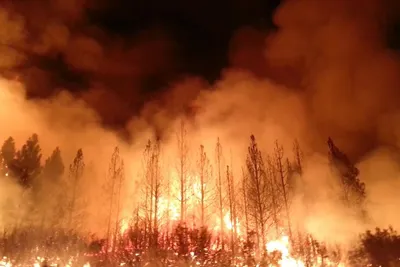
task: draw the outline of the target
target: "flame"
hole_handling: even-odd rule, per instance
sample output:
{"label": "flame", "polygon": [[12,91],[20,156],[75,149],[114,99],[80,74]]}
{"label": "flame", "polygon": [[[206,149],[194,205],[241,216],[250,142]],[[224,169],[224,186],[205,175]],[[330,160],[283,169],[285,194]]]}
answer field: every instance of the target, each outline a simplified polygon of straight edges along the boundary
{"label": "flame", "polygon": [[293,258],[290,254],[290,246],[289,237],[285,235],[279,239],[271,241],[266,244],[266,248],[268,253],[278,252],[281,254],[281,258],[278,262],[280,267],[304,267],[305,265],[303,261]]}
{"label": "flame", "polygon": [[[37,256],[39,257],[36,257],[32,265],[30,265],[34,267],[51,266],[66,266],[64,267],[78,266],[75,264],[73,264],[73,260],[71,257],[65,265],[59,265],[61,264],[55,262],[49,263],[47,263],[46,259],[43,257]],[[3,257],[0,261],[0,267],[11,267],[15,266],[8,257]],[[83,267],[89,267],[91,266],[89,262],[86,262],[86,263],[81,266]],[[22,266],[19,264],[15,265],[18,266]],[[28,265],[21,265],[24,266],[30,266]],[[45,263],[46,261],[46,265],[42,265]],[[59,260],[57,257],[57,261]],[[122,266],[122,265],[123,264],[119,265]]]}
{"label": "flame", "polygon": [[120,223],[120,234],[123,235],[129,228],[129,221],[126,219],[122,219]]}
{"label": "flame", "polygon": [[[232,221],[231,218],[231,213],[228,211],[225,215],[223,219],[225,224],[226,229],[230,231],[233,230],[235,230],[236,234],[240,236],[241,234],[240,227],[240,223],[239,218],[232,218]],[[236,229],[233,228],[237,227],[236,228]]]}
{"label": "flame", "polygon": [[0,266],[3,267],[11,267],[12,265],[12,264],[8,258],[7,257],[3,257],[1,261],[0,262]]}

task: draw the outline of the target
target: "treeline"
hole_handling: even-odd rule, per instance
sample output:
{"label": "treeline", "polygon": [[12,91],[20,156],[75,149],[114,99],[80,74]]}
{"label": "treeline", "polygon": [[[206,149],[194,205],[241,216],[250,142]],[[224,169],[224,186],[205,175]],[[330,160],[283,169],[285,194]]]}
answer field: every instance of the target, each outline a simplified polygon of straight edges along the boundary
{"label": "treeline", "polygon": [[[4,233],[1,243],[4,255],[12,258],[27,257],[41,248],[46,257],[59,257],[60,253],[64,255],[84,255],[95,265],[118,265],[122,262],[131,266],[140,266],[150,262],[167,266],[186,265],[217,266],[277,266],[284,255],[276,251],[267,251],[267,242],[286,237],[291,248],[291,256],[302,261],[305,266],[336,266],[345,259],[340,248],[328,247],[314,239],[291,213],[296,184],[302,181],[305,159],[299,144],[295,141],[291,152],[285,153],[283,146],[276,140],[272,154],[263,153],[254,135],[250,136],[247,154],[241,166],[235,166],[223,148],[222,142],[217,137],[213,153],[207,154],[204,145],[199,145],[195,159],[190,157],[187,132],[183,122],[177,132],[177,154],[172,163],[165,164],[161,140],[149,140],[144,149],[137,193],[141,194],[129,220],[122,217],[123,191],[130,177],[126,177],[124,161],[117,146],[111,155],[107,173],[99,193],[98,205],[103,211],[101,222],[105,236],[92,236],[89,229],[85,229],[85,220],[91,216],[87,211],[88,200],[85,192],[92,169],[85,164],[84,151],[79,148],[74,159],[66,169],[59,147],[43,162],[38,136],[34,133],[20,149],[16,150],[14,138],[8,138],[1,148],[1,171],[5,179],[11,179],[21,186],[15,201],[3,202],[3,217],[10,216],[10,223],[4,225]],[[368,216],[363,207],[365,199],[365,186],[359,179],[359,171],[329,137],[327,144],[331,169],[340,187],[338,198],[344,206],[355,211],[362,220]],[[398,255],[388,248],[389,257],[382,257],[375,253],[379,246],[372,245],[376,235],[368,233],[361,238],[363,242],[351,256],[352,263],[365,259],[377,266],[394,260]],[[381,238],[383,232],[376,232],[377,240],[399,246],[394,240],[398,233],[384,231],[386,239]]]}

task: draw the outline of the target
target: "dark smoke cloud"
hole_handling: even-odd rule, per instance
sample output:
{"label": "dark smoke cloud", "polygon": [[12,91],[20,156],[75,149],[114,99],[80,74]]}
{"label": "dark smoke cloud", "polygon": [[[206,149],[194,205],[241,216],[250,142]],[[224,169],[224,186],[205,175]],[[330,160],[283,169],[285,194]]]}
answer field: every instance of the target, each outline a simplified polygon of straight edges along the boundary
{"label": "dark smoke cloud", "polygon": [[105,123],[121,125],[151,96],[148,92],[162,85],[166,85],[168,81],[172,79],[176,66],[176,44],[165,30],[159,27],[152,27],[146,28],[130,37],[122,38],[104,31],[89,22],[88,11],[97,8],[94,2],[79,0],[69,1],[63,0],[50,1],[8,1],[3,3],[0,18],[6,26],[3,30],[4,34],[2,50],[2,65],[8,77],[15,77],[17,73],[19,78],[26,84],[28,96],[46,98],[63,89],[75,92],[76,96],[84,99],[89,105],[97,110]]}
{"label": "dark smoke cloud", "polygon": [[[231,62],[236,66],[261,74],[266,73],[266,76],[302,94],[313,126],[312,132],[318,132],[314,147],[323,146],[327,137],[332,136],[354,159],[379,144],[394,143],[380,135],[382,118],[398,109],[400,79],[398,75],[400,68],[400,63],[397,52],[388,48],[387,35],[395,17],[399,10],[399,5],[394,1],[324,1],[308,0],[292,1],[282,1],[273,18],[278,29],[272,33],[265,33],[249,28],[244,28],[238,31],[232,42]],[[261,51],[265,55],[266,63],[260,59]]]}
{"label": "dark smoke cloud", "polygon": [[[232,37],[229,52],[230,69],[240,69],[255,74],[258,79],[268,79],[279,85],[276,89],[284,88],[297,93],[306,110],[311,134],[310,141],[314,147],[322,150],[327,136],[331,136],[356,159],[378,144],[391,143],[390,128],[392,113],[397,110],[400,66],[397,53],[387,48],[386,36],[393,20],[398,13],[399,5],[394,1],[332,1],[300,0],[296,1],[283,1],[276,11],[273,18],[278,30],[271,31],[256,29],[249,26],[239,28]],[[89,22],[88,12],[105,7],[92,1],[77,0],[73,1],[59,0],[40,4],[36,1],[4,1],[0,19],[6,22],[2,41],[9,46],[3,46],[2,54],[6,55],[1,62],[5,68],[15,67],[21,79],[25,81],[29,95],[47,97],[55,93],[54,88],[76,91],[75,96],[81,98],[98,112],[103,121],[110,124],[122,125],[130,119],[133,114],[139,114],[158,129],[167,127],[169,121],[183,111],[187,112],[198,93],[208,87],[198,83],[199,79],[186,79],[181,84],[165,82],[171,80],[177,68],[177,44],[163,27],[153,27],[142,30],[129,39],[115,36],[100,29]],[[158,89],[164,87],[161,94],[149,94],[150,89]],[[264,96],[269,97],[269,89]],[[221,74],[221,80],[227,79]]]}

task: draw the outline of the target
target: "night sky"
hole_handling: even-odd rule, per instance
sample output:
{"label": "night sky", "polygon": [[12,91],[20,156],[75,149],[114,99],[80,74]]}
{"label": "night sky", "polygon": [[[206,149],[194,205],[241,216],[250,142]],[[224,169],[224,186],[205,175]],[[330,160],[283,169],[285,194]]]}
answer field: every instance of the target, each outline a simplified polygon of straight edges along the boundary
{"label": "night sky", "polygon": [[230,41],[236,30],[243,26],[250,26],[267,30],[273,28],[272,17],[273,10],[279,5],[280,0],[237,0],[231,1],[227,0],[211,1],[160,1],[156,0],[140,1],[119,0],[117,1],[107,1],[100,10],[89,12],[90,20],[108,32],[125,37],[134,36],[144,30],[153,27],[160,27],[175,40],[179,48],[177,59],[180,65],[180,71],[201,75],[212,81],[218,77],[222,68],[228,65],[227,54]]}

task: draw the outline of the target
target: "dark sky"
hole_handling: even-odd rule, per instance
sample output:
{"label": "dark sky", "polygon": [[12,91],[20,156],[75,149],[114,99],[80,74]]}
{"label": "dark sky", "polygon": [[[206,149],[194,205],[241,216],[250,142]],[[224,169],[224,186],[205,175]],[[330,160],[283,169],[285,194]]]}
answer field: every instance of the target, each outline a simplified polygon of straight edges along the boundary
{"label": "dark sky", "polygon": [[279,4],[280,0],[221,0],[191,1],[175,0],[171,1],[153,0],[141,0],[137,1],[123,0],[114,1],[103,0],[103,4],[100,8],[88,12],[89,17],[92,22],[108,32],[126,37],[134,36],[146,29],[153,27],[160,27],[176,41],[179,48],[178,59],[183,71],[201,75],[211,80],[217,78],[221,69],[227,65],[228,48],[231,37],[237,29],[245,25],[264,28],[272,28],[271,18],[273,11]]}

